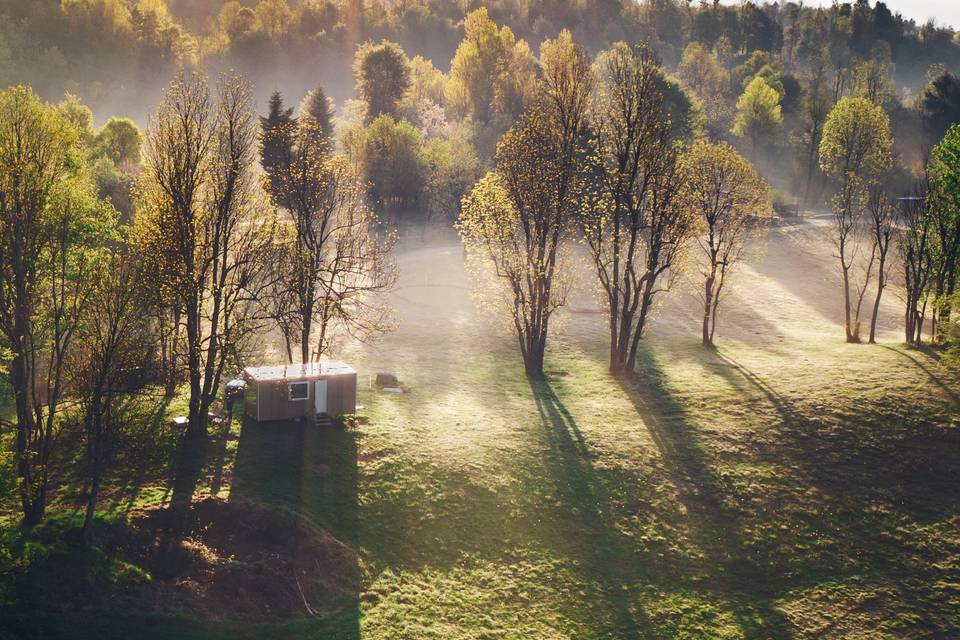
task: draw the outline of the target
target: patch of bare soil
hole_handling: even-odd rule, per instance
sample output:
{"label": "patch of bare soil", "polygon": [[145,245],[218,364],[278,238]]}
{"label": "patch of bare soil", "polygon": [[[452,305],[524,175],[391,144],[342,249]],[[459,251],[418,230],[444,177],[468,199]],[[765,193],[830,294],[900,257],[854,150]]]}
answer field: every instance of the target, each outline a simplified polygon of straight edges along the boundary
{"label": "patch of bare soil", "polygon": [[115,557],[147,569],[153,575],[102,588],[86,606],[181,615],[211,620],[270,621],[320,615],[356,602],[360,578],[355,551],[326,532],[290,512],[260,504],[208,498],[191,504],[183,537],[171,538],[173,514],[165,508],[135,513],[127,526],[115,526],[101,537],[101,547]]}

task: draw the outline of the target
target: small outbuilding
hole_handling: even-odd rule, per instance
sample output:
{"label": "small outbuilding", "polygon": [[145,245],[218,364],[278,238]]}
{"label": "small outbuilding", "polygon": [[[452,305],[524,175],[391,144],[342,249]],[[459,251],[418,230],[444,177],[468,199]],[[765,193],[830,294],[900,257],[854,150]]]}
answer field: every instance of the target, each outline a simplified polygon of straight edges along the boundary
{"label": "small outbuilding", "polygon": [[249,367],[244,370],[244,378],[247,384],[245,392],[245,414],[258,421],[288,420],[319,415],[332,416],[356,412],[357,378],[356,371],[344,363],[335,361],[323,361],[307,364]]}

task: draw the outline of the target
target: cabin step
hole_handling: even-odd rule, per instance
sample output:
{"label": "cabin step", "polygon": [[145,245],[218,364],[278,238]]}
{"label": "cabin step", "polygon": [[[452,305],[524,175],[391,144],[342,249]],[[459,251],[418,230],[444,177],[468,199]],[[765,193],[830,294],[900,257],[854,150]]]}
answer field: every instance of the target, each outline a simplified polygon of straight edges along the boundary
{"label": "cabin step", "polygon": [[330,416],[326,414],[317,414],[315,417],[315,425],[322,427],[330,427],[334,426],[334,423]]}

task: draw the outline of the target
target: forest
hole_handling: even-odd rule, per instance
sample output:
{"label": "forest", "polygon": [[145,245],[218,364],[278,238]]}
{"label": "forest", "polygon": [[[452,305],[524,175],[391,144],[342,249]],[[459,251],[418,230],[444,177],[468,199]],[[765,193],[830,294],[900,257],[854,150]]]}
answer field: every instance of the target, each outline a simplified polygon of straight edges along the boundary
{"label": "forest", "polygon": [[[202,0],[0,0],[0,637],[23,638],[948,638],[960,633],[960,457],[960,32],[932,20],[921,25],[868,0],[812,7],[792,2],[641,0]],[[356,368],[356,413],[328,416],[320,404],[304,419],[261,423],[251,409],[251,367],[274,365],[303,372],[336,359]]]}

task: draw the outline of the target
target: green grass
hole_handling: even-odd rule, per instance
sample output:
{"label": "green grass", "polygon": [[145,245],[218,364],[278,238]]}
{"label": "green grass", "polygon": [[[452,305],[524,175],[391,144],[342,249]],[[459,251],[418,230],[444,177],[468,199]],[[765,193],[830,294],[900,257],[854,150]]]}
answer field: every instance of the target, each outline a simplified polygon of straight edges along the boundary
{"label": "green grass", "polygon": [[[608,375],[602,315],[574,314],[551,343],[547,369],[556,373],[540,384],[526,381],[509,335],[488,325],[471,307],[459,280],[440,267],[425,276],[416,264],[458,259],[455,248],[448,257],[411,253],[401,268],[413,285],[399,290],[396,303],[406,324],[383,344],[346,353],[364,374],[384,369],[399,374],[407,393],[393,396],[362,388],[363,420],[344,430],[234,423],[233,437],[218,433],[204,454],[197,494],[264,502],[297,512],[357,550],[362,580],[355,604],[322,619],[253,626],[104,613],[76,616],[14,614],[6,620],[15,637],[356,638],[516,639],[531,638],[767,639],[772,638],[948,638],[960,635],[960,428],[956,419],[960,387],[929,354],[893,345],[845,345],[838,327],[823,320],[819,291],[809,295],[811,304],[776,318],[759,302],[740,311],[757,317],[753,332],[722,325],[718,351],[700,348],[686,326],[656,325],[642,352],[636,384]],[[134,493],[117,492],[114,514],[169,500],[164,474],[147,474]],[[786,299],[798,294],[771,274],[763,289]]]}

